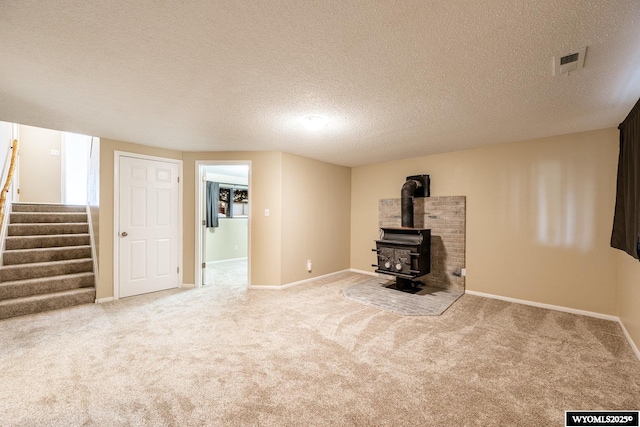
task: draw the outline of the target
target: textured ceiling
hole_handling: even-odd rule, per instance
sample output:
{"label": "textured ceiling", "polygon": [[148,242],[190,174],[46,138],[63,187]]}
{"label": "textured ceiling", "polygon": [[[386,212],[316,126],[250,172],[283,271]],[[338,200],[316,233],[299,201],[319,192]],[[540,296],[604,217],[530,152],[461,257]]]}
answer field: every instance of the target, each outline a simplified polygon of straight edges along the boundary
{"label": "textured ceiling", "polygon": [[[494,144],[615,126],[623,119],[640,96],[640,1],[610,0],[463,1],[459,0],[299,1],[160,0],[60,1],[5,0],[0,3],[0,120],[38,126],[187,151],[273,150],[292,153],[333,163],[352,166]],[[552,76],[552,56],[569,53],[585,45],[588,49],[583,71],[557,77]],[[329,119],[326,128],[316,134],[304,130],[299,119],[306,115],[321,115]]]}

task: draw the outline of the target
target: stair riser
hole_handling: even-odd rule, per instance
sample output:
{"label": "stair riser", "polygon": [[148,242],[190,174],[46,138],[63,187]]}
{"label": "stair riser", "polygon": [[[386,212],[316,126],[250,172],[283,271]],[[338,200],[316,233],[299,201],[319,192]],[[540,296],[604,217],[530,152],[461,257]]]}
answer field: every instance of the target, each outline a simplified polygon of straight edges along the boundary
{"label": "stair riser", "polygon": [[69,274],[85,272],[91,272],[93,269],[92,259],[74,262],[46,265],[35,265],[31,264],[14,266],[6,266],[0,269],[0,281],[4,282],[9,281],[20,280]]}
{"label": "stair riser", "polygon": [[10,224],[27,223],[74,223],[87,222],[87,217],[86,213],[11,213],[10,218]]}
{"label": "stair riser", "polygon": [[27,281],[14,282],[10,284],[0,285],[0,300],[24,297],[62,291],[67,290],[94,286],[94,274],[86,274],[81,276],[77,276],[53,277],[45,279],[38,279]]}
{"label": "stair riser", "polygon": [[33,263],[58,261],[65,260],[87,258],[91,257],[91,247],[73,247],[71,248],[59,248],[20,250],[16,252],[12,251],[5,251],[3,257],[3,265],[13,265]]}
{"label": "stair riser", "polygon": [[12,205],[11,212],[86,212],[86,206],[79,206],[59,205],[53,204],[49,205],[45,204],[44,205],[38,204],[26,204],[14,203]]}
{"label": "stair riser", "polygon": [[29,249],[36,248],[59,247],[75,246],[90,245],[90,236],[87,234],[81,234],[79,235],[68,235],[62,236],[58,235],[50,236],[37,236],[7,237],[5,241],[5,250]]}
{"label": "stair riser", "polygon": [[83,224],[10,224],[8,227],[8,236],[27,236],[40,235],[63,234],[85,234],[89,232],[88,228],[88,224]]}
{"label": "stair riser", "polygon": [[49,297],[44,298],[37,300],[32,300],[24,301],[18,300],[2,301],[6,304],[0,304],[0,319],[2,319],[30,314],[74,306],[94,302],[95,300],[95,289],[89,288],[84,292],[71,295],[59,295],[53,294]]}

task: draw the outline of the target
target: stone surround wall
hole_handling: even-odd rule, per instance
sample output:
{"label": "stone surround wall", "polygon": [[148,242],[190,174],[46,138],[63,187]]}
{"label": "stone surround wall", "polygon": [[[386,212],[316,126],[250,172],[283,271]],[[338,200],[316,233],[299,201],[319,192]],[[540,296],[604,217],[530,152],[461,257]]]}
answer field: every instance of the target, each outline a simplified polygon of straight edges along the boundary
{"label": "stone surround wall", "polygon": [[[461,269],[465,268],[466,228],[466,196],[443,196],[439,197],[414,198],[414,227],[431,229],[431,272],[420,280],[427,285],[442,288],[464,291],[465,287],[465,277],[461,277]],[[399,199],[384,199],[379,201],[379,227],[401,227],[401,203]]]}

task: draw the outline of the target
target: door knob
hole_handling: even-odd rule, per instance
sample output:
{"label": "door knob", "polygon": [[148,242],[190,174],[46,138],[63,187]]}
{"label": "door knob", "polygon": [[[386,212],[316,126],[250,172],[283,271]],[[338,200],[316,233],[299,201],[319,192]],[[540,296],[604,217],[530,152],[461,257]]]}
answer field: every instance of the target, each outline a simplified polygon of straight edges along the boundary
{"label": "door knob", "polygon": [[125,237],[129,235],[128,234],[126,231],[121,233],[121,237]]}

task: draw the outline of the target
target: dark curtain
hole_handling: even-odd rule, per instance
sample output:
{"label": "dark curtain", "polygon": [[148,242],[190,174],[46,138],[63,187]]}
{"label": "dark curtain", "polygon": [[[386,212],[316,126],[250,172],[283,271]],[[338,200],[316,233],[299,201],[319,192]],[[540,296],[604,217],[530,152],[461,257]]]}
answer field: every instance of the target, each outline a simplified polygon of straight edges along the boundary
{"label": "dark curtain", "polygon": [[620,134],[616,202],[611,240],[611,246],[624,251],[635,258],[640,260],[640,137],[640,99],[626,118],[619,126]]}
{"label": "dark curtain", "polygon": [[215,182],[207,181],[206,184],[206,228],[218,227],[219,225],[218,207],[219,201],[219,194],[220,190],[219,183]]}

